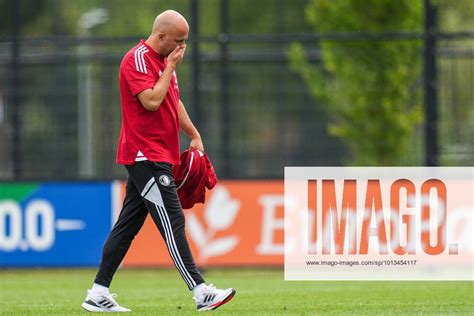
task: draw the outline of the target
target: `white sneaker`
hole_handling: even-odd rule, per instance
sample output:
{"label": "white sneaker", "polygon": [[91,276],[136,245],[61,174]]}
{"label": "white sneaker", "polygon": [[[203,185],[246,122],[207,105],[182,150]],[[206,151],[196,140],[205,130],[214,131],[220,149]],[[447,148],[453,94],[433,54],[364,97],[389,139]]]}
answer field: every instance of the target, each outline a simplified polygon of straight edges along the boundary
{"label": "white sneaker", "polygon": [[225,304],[231,300],[235,294],[236,290],[232,288],[224,289],[226,290],[217,289],[211,284],[206,286],[202,293],[199,297],[193,297],[196,303],[197,311],[207,311],[216,309],[220,306]]}
{"label": "white sneaker", "polygon": [[80,305],[86,310],[92,312],[130,312],[131,310],[123,307],[118,304],[115,300],[116,294],[112,293],[113,294],[108,293],[97,296],[90,295],[92,291],[88,290],[88,294],[85,301]]}

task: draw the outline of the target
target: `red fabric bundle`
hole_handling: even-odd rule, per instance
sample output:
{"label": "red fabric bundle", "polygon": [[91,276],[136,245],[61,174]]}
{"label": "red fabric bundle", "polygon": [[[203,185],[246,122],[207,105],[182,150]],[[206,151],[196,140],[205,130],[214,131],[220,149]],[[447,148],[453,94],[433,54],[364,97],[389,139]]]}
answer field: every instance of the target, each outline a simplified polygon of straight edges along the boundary
{"label": "red fabric bundle", "polygon": [[191,151],[188,149],[181,154],[180,158],[181,164],[173,166],[173,174],[179,197],[183,209],[188,209],[193,207],[197,203],[205,203],[205,198],[206,188],[210,190],[217,184],[217,177],[213,167],[206,153],[204,153],[198,150]]}

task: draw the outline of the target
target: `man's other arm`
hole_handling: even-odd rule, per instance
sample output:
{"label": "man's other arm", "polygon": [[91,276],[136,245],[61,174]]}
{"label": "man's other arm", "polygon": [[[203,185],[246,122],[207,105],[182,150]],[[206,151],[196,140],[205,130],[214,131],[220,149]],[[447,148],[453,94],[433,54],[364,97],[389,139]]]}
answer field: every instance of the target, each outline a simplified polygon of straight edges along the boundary
{"label": "man's other arm", "polygon": [[193,150],[199,150],[204,152],[203,144],[200,135],[198,131],[192,122],[181,100],[179,102],[179,118],[180,128],[187,136],[191,138],[190,149]]}

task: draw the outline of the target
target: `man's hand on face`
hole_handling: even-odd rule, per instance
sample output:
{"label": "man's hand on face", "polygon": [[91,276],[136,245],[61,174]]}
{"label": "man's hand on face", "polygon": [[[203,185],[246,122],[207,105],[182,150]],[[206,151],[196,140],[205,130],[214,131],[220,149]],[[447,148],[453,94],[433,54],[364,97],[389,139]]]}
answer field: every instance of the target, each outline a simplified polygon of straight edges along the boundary
{"label": "man's hand on face", "polygon": [[176,68],[181,64],[184,57],[186,46],[186,44],[180,44],[169,54],[167,59],[168,63],[170,63]]}

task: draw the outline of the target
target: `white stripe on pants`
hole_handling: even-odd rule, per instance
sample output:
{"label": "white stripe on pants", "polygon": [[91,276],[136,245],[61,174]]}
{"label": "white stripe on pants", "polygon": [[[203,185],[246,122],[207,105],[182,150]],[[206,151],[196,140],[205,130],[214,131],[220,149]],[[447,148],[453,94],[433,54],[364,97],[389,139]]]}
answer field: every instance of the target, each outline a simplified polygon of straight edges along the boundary
{"label": "white stripe on pants", "polygon": [[148,182],[144,189],[142,192],[142,197],[151,202],[155,205],[156,209],[165,232],[165,241],[171,256],[175,265],[180,273],[190,289],[194,288],[197,284],[196,283],[187,270],[183,262],[177,247],[173,233],[171,224],[158,186],[156,183],[154,178],[151,178]]}

